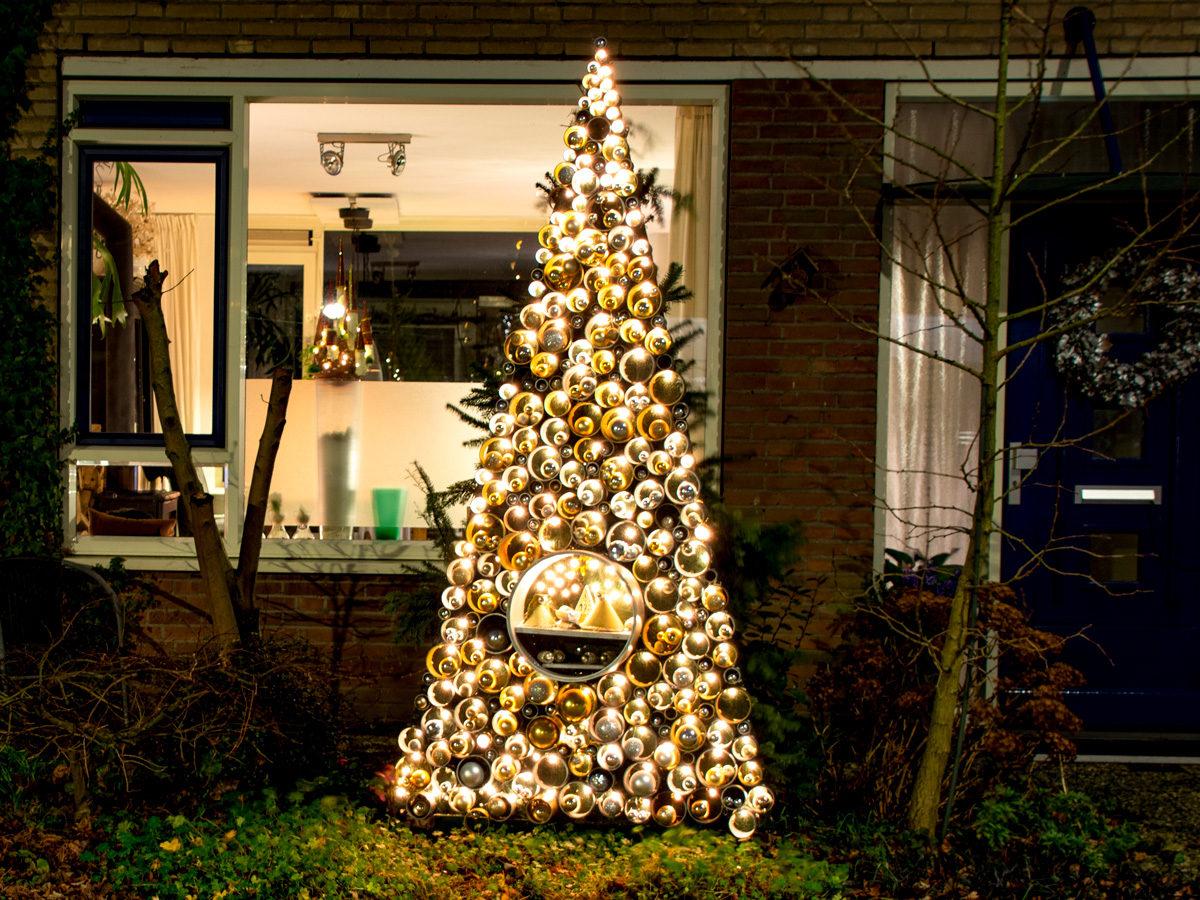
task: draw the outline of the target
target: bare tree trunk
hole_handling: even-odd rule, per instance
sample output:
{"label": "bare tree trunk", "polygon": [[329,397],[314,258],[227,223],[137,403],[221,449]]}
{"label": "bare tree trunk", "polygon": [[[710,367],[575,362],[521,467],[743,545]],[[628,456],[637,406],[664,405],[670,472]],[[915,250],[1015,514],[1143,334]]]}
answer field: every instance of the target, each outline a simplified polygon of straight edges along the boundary
{"label": "bare tree trunk", "polygon": [[274,466],[286,422],[286,415],[292,384],[290,369],[280,365],[272,372],[272,383],[267,412],[250,481],[237,570],[238,587],[235,597],[243,628],[251,628],[257,633],[256,608],[253,601],[266,512]]}
{"label": "bare tree trunk", "polygon": [[914,781],[908,812],[908,827],[932,837],[935,832],[943,782],[953,740],[956,714],[966,716],[969,698],[960,697],[968,635],[979,584],[987,580],[989,544],[993,528],[995,494],[996,434],[999,406],[1003,242],[1005,230],[1006,175],[1007,75],[1013,0],[1003,0],[1000,19],[1000,42],[994,116],[993,157],[987,212],[987,279],[981,341],[980,413],[976,489],[966,558],[951,604],[944,641],[938,657],[938,673],[930,714],[928,734]]}
{"label": "bare tree trunk", "polygon": [[284,426],[291,387],[291,372],[282,366],[274,371],[268,409],[252,476],[237,569],[232,567],[215,519],[212,498],[204,488],[196,470],[179,413],[169,355],[169,340],[162,309],[162,289],[167,273],[160,271],[157,259],[147,269],[143,287],[133,294],[149,338],[151,382],[162,427],[167,457],[172,466],[193,532],[200,572],[211,606],[214,634],[220,649],[229,649],[257,633],[254,592],[269,487]]}

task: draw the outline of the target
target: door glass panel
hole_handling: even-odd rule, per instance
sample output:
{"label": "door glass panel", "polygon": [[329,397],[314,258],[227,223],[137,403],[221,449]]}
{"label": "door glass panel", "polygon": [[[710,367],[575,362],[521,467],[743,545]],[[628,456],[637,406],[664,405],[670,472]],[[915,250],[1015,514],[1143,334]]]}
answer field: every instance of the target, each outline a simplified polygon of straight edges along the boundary
{"label": "door glass panel", "polygon": [[1122,286],[1112,285],[1100,299],[1099,315],[1094,324],[1094,330],[1100,334],[1144,334],[1148,331],[1147,319],[1144,308],[1132,306],[1135,298],[1130,290]]}
{"label": "door glass panel", "polygon": [[1089,535],[1090,575],[1095,581],[1103,583],[1121,582],[1128,583],[1136,583],[1139,579],[1140,534],[1134,532],[1097,532]]}
{"label": "door glass panel", "polygon": [[1093,426],[1092,449],[1096,454],[1109,459],[1142,459],[1144,452],[1145,417],[1143,409],[1126,410],[1118,407],[1098,407],[1093,410]]}

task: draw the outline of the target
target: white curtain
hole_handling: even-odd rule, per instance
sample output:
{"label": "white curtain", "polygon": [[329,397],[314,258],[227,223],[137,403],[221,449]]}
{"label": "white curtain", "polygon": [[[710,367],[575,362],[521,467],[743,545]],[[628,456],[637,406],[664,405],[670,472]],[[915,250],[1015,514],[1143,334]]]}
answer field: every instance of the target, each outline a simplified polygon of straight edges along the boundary
{"label": "white curtain", "polygon": [[709,262],[707,253],[711,231],[711,212],[712,110],[707,107],[679,107],[676,112],[674,189],[687,200],[673,209],[670,236],[670,259],[683,265],[684,281],[694,294],[692,301],[673,312],[681,318],[703,317],[707,307],[709,288]]}
{"label": "white curtain", "polygon": [[211,430],[212,414],[212,289],[211,263],[205,265],[200,252],[200,238],[196,214],[155,214],[151,218],[155,232],[155,244],[161,267],[169,274],[164,285],[163,307],[170,344],[170,357],[176,396],[185,430],[192,433]]}
{"label": "white curtain", "polygon": [[[706,352],[706,321],[710,291],[709,274],[709,252],[711,228],[712,173],[712,109],[707,107],[679,107],[676,112],[675,133],[675,167],[671,187],[686,199],[674,205],[671,217],[669,245],[669,259],[683,265],[683,282],[694,294],[689,301],[672,307],[669,314],[670,328],[675,335],[697,332],[687,343],[682,352],[693,364],[688,371],[689,386],[695,390],[705,390]],[[702,424],[698,421],[693,427],[692,440],[702,442]]]}
{"label": "white curtain", "polygon": [[926,204],[895,205],[891,299],[891,336],[907,346],[892,343],[889,375],[887,465],[887,547],[927,555],[954,551],[961,561],[973,500],[973,468],[978,446],[979,382],[966,372],[917,351],[978,367],[981,356],[978,327],[962,299],[983,300],[986,282],[986,234],[981,216],[964,204],[942,206],[936,213]]}

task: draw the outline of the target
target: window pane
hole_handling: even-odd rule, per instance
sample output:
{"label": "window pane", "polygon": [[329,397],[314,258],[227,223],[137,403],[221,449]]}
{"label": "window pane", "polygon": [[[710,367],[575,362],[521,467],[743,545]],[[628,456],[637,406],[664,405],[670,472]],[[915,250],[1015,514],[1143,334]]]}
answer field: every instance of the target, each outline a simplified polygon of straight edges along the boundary
{"label": "window pane", "polygon": [[301,374],[299,350],[303,345],[304,323],[304,268],[300,265],[247,265],[246,329],[246,373],[248,378],[269,378],[275,364],[291,359],[294,378],[299,378]]}
{"label": "window pane", "polygon": [[[89,534],[98,537],[189,537],[192,533],[172,469],[166,465],[134,465],[112,466],[80,464],[74,466],[74,483],[76,500],[75,535]],[[200,467],[198,471],[206,489],[214,497],[214,511],[219,530],[225,530],[225,467]]]}
{"label": "window pane", "polygon": [[1090,567],[1090,574],[1093,579],[1102,583],[1136,583],[1139,579],[1139,564],[1140,542],[1138,533],[1118,533],[1094,533],[1089,535]]}
{"label": "window pane", "polygon": [[163,299],[175,393],[185,431],[194,435],[214,435],[221,414],[217,388],[223,366],[223,276],[224,204],[218,201],[219,162],[214,151],[189,151],[172,155],[85,153],[85,186],[91,202],[83,204],[81,231],[91,234],[87,265],[81,269],[80,317],[87,336],[79,348],[83,357],[77,396],[79,429],[85,443],[97,443],[120,436],[160,434],[161,426],[152,393],[148,337],[130,298],[153,259],[166,274]]}
{"label": "window pane", "polygon": [[524,233],[486,232],[352,232],[325,232],[324,286],[336,282],[339,247],[347,269],[354,268],[355,293],[371,317],[375,342],[384,380],[421,382],[478,381],[478,371],[499,365],[506,321],[524,302],[530,272],[534,267],[535,236]]}

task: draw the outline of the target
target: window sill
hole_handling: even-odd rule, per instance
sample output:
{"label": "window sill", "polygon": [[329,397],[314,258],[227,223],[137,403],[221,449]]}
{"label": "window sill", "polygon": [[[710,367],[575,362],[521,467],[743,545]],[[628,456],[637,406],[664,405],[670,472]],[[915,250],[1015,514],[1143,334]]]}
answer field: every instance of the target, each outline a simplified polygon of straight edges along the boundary
{"label": "window sill", "polygon": [[[259,573],[358,574],[402,574],[404,565],[439,560],[439,554],[433,542],[425,540],[320,540],[300,541],[264,539],[260,556]],[[194,542],[190,538],[108,537],[81,536],[74,541],[69,549],[72,561],[87,565],[106,565],[113,557],[123,557],[127,569],[134,571],[198,571]]]}

